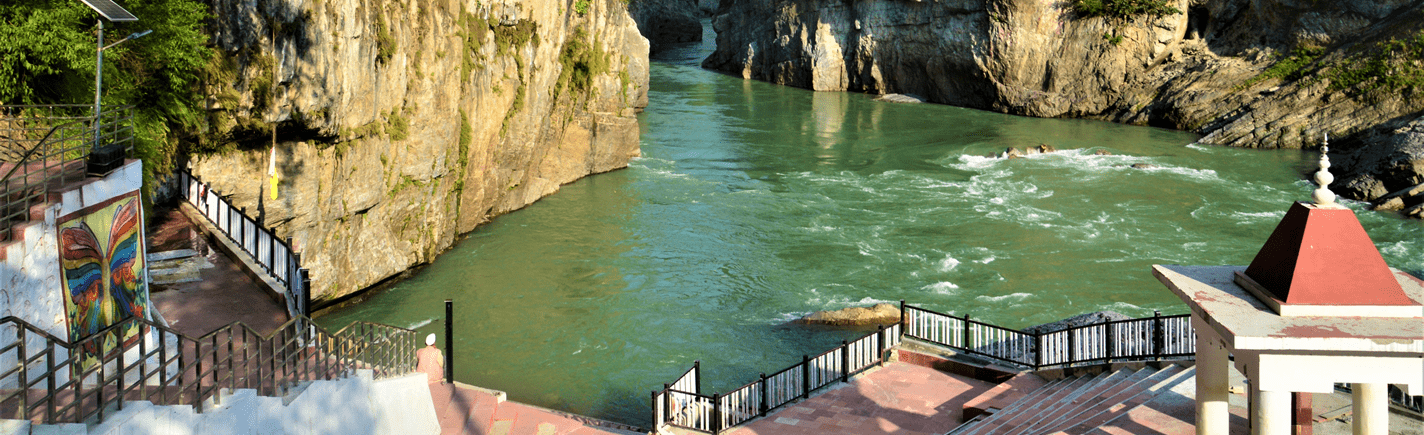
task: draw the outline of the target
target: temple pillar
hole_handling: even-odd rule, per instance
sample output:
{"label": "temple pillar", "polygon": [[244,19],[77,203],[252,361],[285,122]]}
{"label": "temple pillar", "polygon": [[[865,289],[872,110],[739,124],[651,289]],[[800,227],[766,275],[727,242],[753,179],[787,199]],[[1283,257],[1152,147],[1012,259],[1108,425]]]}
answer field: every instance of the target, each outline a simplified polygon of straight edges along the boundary
{"label": "temple pillar", "polygon": [[1193,315],[1192,320],[1196,334],[1196,390],[1197,398],[1196,435],[1228,435],[1230,414],[1228,408],[1229,386],[1229,368],[1228,353],[1221,339],[1204,321]]}
{"label": "temple pillar", "polygon": [[1353,435],[1387,435],[1388,429],[1388,414],[1387,385],[1382,383],[1355,383],[1351,385],[1353,402]]}

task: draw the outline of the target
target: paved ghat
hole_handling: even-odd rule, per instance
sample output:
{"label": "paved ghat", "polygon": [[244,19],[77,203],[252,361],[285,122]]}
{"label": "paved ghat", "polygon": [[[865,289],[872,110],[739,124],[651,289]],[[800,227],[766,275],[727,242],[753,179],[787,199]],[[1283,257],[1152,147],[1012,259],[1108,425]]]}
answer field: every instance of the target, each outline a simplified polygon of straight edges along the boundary
{"label": "paved ghat", "polygon": [[992,383],[953,376],[930,368],[904,363],[889,363],[830,391],[818,395],[726,433],[740,435],[861,434],[941,434],[959,425],[965,402],[992,388]]}

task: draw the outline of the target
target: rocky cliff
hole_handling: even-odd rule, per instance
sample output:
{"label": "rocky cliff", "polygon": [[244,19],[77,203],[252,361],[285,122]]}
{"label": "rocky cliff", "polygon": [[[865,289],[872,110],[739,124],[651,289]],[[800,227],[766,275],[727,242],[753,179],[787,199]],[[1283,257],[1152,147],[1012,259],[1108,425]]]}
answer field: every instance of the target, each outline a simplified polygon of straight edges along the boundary
{"label": "rocky cliff", "polygon": [[1342,159],[1336,190],[1356,199],[1371,199],[1424,182],[1424,153],[1376,140],[1407,128],[1424,114],[1424,0],[1164,0],[1172,12],[1121,16],[1089,13],[1081,4],[1146,4],[1146,0],[1088,2],[1045,0],[723,0],[712,23],[718,34],[717,49],[702,65],[749,78],[822,91],[912,94],[933,102],[1039,117],[1081,117],[1186,130],[1203,133],[1205,143],[1262,148],[1314,148],[1328,132]]}
{"label": "rocky cliff", "polygon": [[[365,288],[435,257],[464,233],[494,216],[518,209],[585,175],[622,168],[639,153],[636,111],[646,105],[648,42],[639,33],[621,0],[535,0],[475,1],[453,0],[267,0],[236,2],[214,1],[213,40],[223,57],[208,71],[209,124],[234,151],[196,158],[189,164],[195,173],[296,244],[314,283],[314,299],[330,299]],[[275,201],[266,187],[272,126],[276,125],[276,171],[280,180]]]}

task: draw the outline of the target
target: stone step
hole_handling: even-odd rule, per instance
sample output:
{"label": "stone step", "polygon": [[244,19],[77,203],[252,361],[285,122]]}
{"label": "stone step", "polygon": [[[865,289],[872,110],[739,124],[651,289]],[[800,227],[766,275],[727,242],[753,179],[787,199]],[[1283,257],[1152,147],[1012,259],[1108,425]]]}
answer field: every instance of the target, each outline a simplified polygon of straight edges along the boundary
{"label": "stone step", "polygon": [[1170,379],[1186,369],[1176,365],[1169,366],[1156,370],[1148,376],[1107,398],[1095,406],[1081,410],[1060,423],[1059,429],[1067,430],[1085,420],[1093,417],[1116,405],[1129,400],[1144,391],[1150,391],[1164,380]]}
{"label": "stone step", "polygon": [[1078,402],[1058,413],[1053,419],[1042,422],[1034,427],[1034,433],[1050,432],[1069,427],[1085,412],[1101,407],[1109,406],[1121,399],[1127,397],[1126,394],[1136,388],[1146,388],[1139,384],[1160,370],[1145,367],[1132,373],[1118,382],[1099,392],[1094,396]]}
{"label": "stone step", "polygon": [[965,403],[962,413],[963,422],[967,422],[991,409],[1002,409],[1017,400],[1047,385],[1048,381],[1033,373],[1026,372],[1020,373],[988,390]]}
{"label": "stone step", "polygon": [[1029,418],[1020,412],[1023,409],[1027,409],[1041,402],[1051,400],[1055,401],[1085,383],[1090,382],[1092,378],[1087,376],[1079,376],[1057,380],[1013,403],[984,420],[974,424],[965,431],[957,433],[961,435],[977,435],[998,434],[1004,425],[1017,423],[1017,419]]}
{"label": "stone step", "polygon": [[[1105,408],[1095,414],[1083,413],[1083,418],[1075,425],[1064,431],[1069,434],[1080,435],[1092,432],[1100,426],[1155,398],[1158,392],[1176,385],[1186,380],[1194,379],[1194,372],[1192,368],[1180,369],[1171,369],[1178,366],[1170,366],[1159,371],[1158,375],[1151,376],[1144,383],[1153,382],[1150,387],[1144,389],[1135,394]],[[1157,376],[1166,373],[1162,378]]]}
{"label": "stone step", "polygon": [[1054,422],[1059,420],[1075,410],[1101,400],[1112,390],[1121,389],[1132,380],[1143,370],[1136,371],[1125,369],[1120,369],[1104,376],[1100,375],[1100,381],[1080,389],[1081,392],[1072,397],[1051,405],[1044,409],[1030,424],[1023,426],[1017,432],[1005,432],[1019,434],[1040,433]]}
{"label": "stone step", "polygon": [[1040,402],[1029,408],[1019,411],[1024,416],[1012,424],[1003,426],[997,433],[1006,435],[1020,433],[1032,426],[1043,421],[1056,418],[1057,412],[1081,400],[1085,400],[1100,391],[1114,384],[1120,380],[1130,375],[1127,371],[1118,371],[1101,373],[1092,376],[1090,382],[1083,384],[1061,396],[1058,400]]}

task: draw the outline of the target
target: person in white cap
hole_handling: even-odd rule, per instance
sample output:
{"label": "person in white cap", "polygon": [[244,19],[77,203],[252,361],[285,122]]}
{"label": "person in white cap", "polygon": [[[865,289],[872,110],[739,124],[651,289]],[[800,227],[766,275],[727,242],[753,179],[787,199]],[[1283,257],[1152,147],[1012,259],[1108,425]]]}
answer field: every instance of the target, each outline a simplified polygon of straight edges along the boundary
{"label": "person in white cap", "polygon": [[443,380],[444,370],[444,359],[442,351],[435,346],[436,338],[436,334],[432,333],[426,337],[426,342],[427,346],[421,349],[416,352],[417,360],[417,371],[427,375],[429,384],[439,383]]}

